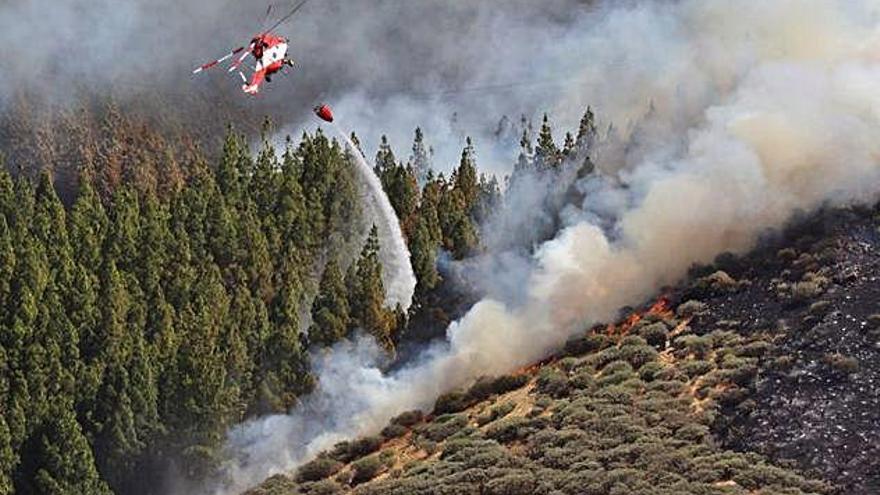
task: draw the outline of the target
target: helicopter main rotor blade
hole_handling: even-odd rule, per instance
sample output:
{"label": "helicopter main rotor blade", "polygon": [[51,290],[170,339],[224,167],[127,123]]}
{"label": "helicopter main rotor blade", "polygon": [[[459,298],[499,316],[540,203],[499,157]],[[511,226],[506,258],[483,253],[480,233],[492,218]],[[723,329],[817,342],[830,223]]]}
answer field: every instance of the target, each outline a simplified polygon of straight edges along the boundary
{"label": "helicopter main rotor blade", "polygon": [[264,31],[265,34],[272,31],[287,21],[301,9],[309,0],[303,0],[293,8],[288,14],[283,17],[272,26]]}
{"label": "helicopter main rotor blade", "polygon": [[243,45],[242,47],[237,48],[226,55],[220,58],[205,64],[197,68],[193,72],[193,74],[197,74],[205,70],[212,68],[217,65],[231,58],[245,49]]}

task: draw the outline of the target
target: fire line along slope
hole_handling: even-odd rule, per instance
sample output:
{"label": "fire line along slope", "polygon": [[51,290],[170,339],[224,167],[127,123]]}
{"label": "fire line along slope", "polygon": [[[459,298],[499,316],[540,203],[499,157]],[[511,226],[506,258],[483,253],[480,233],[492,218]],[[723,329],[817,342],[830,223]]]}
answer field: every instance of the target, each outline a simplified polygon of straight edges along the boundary
{"label": "fire line along slope", "polygon": [[712,266],[694,267],[688,280],[638,309],[624,312],[616,324],[600,325],[571,340],[556,355],[506,376],[481,378],[468,387],[439,396],[432,411],[414,411],[397,416],[377,435],[339,444],[288,475],[275,476],[247,493],[251,495],[340,493],[375,494],[441,493],[671,494],[710,493],[872,494],[878,491],[876,431],[879,407],[880,313],[876,280],[880,275],[880,216],[874,211],[837,210],[825,212],[799,224],[745,257],[720,256]]}

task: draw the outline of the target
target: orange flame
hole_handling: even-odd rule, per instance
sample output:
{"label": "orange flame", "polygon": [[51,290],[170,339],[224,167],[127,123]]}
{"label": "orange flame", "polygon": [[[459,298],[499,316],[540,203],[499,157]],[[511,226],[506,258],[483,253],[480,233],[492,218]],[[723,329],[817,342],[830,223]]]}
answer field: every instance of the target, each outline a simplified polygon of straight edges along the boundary
{"label": "orange flame", "polygon": [[646,312],[634,312],[621,322],[607,325],[606,330],[606,334],[610,336],[615,335],[625,336],[631,331],[634,326],[640,322],[645,315],[651,315],[666,319],[672,317],[673,313],[670,306],[670,300],[665,296],[661,296]]}

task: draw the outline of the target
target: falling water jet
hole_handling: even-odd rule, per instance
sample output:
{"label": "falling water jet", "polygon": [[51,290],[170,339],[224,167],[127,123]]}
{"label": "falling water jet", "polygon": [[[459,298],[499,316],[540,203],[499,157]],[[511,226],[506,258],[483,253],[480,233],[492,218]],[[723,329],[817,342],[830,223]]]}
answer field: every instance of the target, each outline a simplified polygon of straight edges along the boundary
{"label": "falling water jet", "polygon": [[380,256],[383,267],[383,280],[386,290],[386,304],[393,306],[400,305],[404,310],[408,309],[411,303],[416,284],[416,280],[410,261],[410,254],[401,230],[399,220],[380,181],[359,150],[344,131],[334,122],[332,126],[347,145],[362,181],[366,184],[369,197],[369,209],[373,211],[373,220],[379,230]]}

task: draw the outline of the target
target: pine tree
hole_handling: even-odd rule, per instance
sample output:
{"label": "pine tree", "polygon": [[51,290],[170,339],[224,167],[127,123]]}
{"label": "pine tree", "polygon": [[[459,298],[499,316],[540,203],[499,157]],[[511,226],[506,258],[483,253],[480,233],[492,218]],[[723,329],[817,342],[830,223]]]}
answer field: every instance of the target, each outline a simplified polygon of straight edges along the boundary
{"label": "pine tree", "polygon": [[242,169],[241,165],[245,160],[246,151],[240,139],[230,127],[227,131],[222,153],[216,173],[217,178],[216,181],[220,191],[224,198],[232,204],[237,204],[241,197],[249,171]]}
{"label": "pine tree", "polygon": [[[12,435],[4,417],[0,415],[0,493],[13,493],[13,477],[14,471],[18,463],[18,457],[12,445]],[[5,359],[0,355],[0,370],[5,371]],[[6,394],[5,390],[0,395],[5,398]],[[1,354],[3,349],[0,349]]]}
{"label": "pine tree", "polygon": [[357,263],[358,303],[353,308],[352,316],[362,329],[374,337],[378,343],[389,350],[394,346],[391,338],[391,323],[388,313],[384,308],[385,292],[382,277],[382,268],[379,256],[379,248],[378,231],[375,224],[371,230]]}
{"label": "pine tree", "polygon": [[109,259],[114,261],[119,268],[125,271],[134,272],[139,256],[140,246],[140,209],[137,196],[129,187],[125,186],[117,189],[113,197],[113,204],[105,250],[105,260]]}
{"label": "pine tree", "polygon": [[374,170],[376,174],[382,181],[383,185],[385,185],[393,172],[394,167],[397,165],[397,161],[392,149],[388,141],[387,136],[382,135],[379,150],[376,155],[375,166]]}
{"label": "pine tree", "polygon": [[562,152],[563,156],[567,158],[571,156],[576,150],[576,146],[575,141],[573,136],[570,132],[566,132],[563,151]]}
{"label": "pine tree", "polygon": [[435,247],[439,247],[443,242],[443,232],[438,211],[442,197],[445,193],[447,186],[442,174],[436,179],[429,172],[429,178],[427,183],[423,189],[421,202],[418,215],[420,221],[424,222],[429,234],[430,241]]}
{"label": "pine tree", "polygon": [[364,151],[363,150],[360,140],[357,135],[353,132],[350,135],[350,139],[352,143],[355,147],[357,152],[363,157],[367,157]]}
{"label": "pine tree", "polygon": [[497,179],[494,175],[487,177],[481,173],[479,187],[479,195],[473,216],[476,224],[483,224],[498,207],[501,203],[502,197],[501,189]]}
{"label": "pine tree", "polygon": [[452,179],[453,185],[453,189],[459,193],[462,201],[464,210],[466,214],[471,215],[477,205],[477,201],[479,194],[479,188],[475,158],[474,148],[471,140],[468,136],[464,150],[463,150],[459,166],[456,170]]}
{"label": "pine tree", "polygon": [[110,488],[101,480],[95,465],[95,461],[88,442],[81,429],[72,410],[62,403],[47,418],[47,422],[35,436],[31,446],[27,450],[30,454],[29,459],[24,460],[16,486],[16,493],[37,493],[50,495],[111,494]]}
{"label": "pine tree", "polygon": [[560,152],[554,142],[552,132],[549,121],[549,117],[545,114],[535,150],[535,157],[539,170],[550,170],[558,167],[560,161],[559,156]]}
{"label": "pine tree", "polygon": [[428,175],[432,171],[431,153],[424,141],[424,136],[421,128],[416,127],[415,134],[410,160],[419,188],[424,187],[427,181]]}
{"label": "pine tree", "polygon": [[579,157],[585,157],[590,154],[594,145],[598,139],[598,133],[594,114],[591,107],[588,107],[580,122],[578,132],[575,143],[575,147]]}
{"label": "pine tree", "polygon": [[309,340],[312,345],[328,347],[345,337],[350,323],[350,312],[344,277],[341,269],[335,259],[331,258],[324,270],[321,281],[319,292],[312,306],[312,316],[313,322],[309,330]]}
{"label": "pine tree", "polygon": [[534,169],[534,151],[531,142],[531,138],[529,133],[527,130],[523,130],[522,136],[520,142],[520,152],[517,159],[517,163],[515,167],[514,175],[531,171]]}
{"label": "pine tree", "polygon": [[436,251],[438,246],[432,239],[427,220],[421,217],[410,240],[411,261],[417,281],[416,290],[416,298],[421,299],[426,294],[437,286],[440,280],[436,265],[437,260]]}

